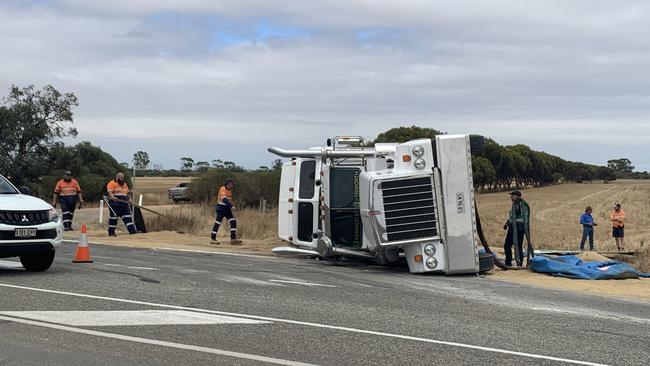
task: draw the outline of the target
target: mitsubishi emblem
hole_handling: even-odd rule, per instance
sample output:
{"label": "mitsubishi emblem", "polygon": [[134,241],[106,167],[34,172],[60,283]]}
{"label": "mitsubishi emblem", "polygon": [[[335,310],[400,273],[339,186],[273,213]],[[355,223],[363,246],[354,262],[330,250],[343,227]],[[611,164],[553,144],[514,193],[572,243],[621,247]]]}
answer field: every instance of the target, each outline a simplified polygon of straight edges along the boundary
{"label": "mitsubishi emblem", "polygon": [[27,215],[23,215],[22,218],[21,222],[29,222],[29,219],[25,216]]}

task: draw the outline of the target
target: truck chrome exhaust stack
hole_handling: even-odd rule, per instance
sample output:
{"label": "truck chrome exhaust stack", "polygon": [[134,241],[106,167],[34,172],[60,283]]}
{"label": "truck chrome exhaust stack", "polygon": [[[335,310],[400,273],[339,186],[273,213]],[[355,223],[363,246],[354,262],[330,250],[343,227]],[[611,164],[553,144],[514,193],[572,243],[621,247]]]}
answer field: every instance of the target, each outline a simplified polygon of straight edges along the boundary
{"label": "truck chrome exhaust stack", "polygon": [[335,158],[370,157],[375,156],[375,149],[361,150],[328,150],[324,149],[316,150],[288,150],[277,147],[270,147],[268,151],[281,157],[292,158]]}
{"label": "truck chrome exhaust stack", "polygon": [[320,236],[317,243],[316,251],[321,255],[326,258],[336,256],[341,256],[354,257],[368,259],[373,259],[376,257],[372,254],[367,252],[362,251],[354,250],[338,247],[334,247],[330,239],[326,236],[322,235],[322,233],[319,233]]}

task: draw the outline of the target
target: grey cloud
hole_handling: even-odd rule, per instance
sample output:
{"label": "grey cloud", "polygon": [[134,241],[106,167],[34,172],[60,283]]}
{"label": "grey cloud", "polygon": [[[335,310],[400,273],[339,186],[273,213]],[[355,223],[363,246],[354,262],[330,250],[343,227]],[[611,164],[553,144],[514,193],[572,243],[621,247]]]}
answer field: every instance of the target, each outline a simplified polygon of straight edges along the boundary
{"label": "grey cloud", "polygon": [[[0,5],[0,40],[4,51],[0,85],[53,83],[58,89],[75,92],[81,102],[75,117],[83,138],[110,147],[110,151],[127,159],[141,143],[157,151],[167,165],[174,165],[184,151],[204,152],[213,143],[216,151],[203,159],[230,154],[223,146],[240,150],[239,160],[253,167],[269,159],[264,147],[280,143],[295,148],[321,144],[326,137],[338,134],[359,134],[370,138],[393,126],[416,124],[456,133],[481,132],[503,143],[522,143],[575,160],[602,163],[610,152],[601,147],[614,137],[620,141],[615,154],[627,153],[638,167],[650,165],[643,151],[650,135],[650,75],[647,71],[650,59],[649,23],[650,5],[643,1],[612,3],[608,1],[459,1],[384,1],[366,2],[332,1],[115,1],[94,3],[66,0],[51,5]],[[260,19],[286,27],[298,27],[310,30],[309,36],[213,45],[211,26],[230,27],[243,34]],[[158,14],[180,14],[177,20],[152,21]],[[357,32],[376,32],[370,39],[359,39]],[[158,149],[175,135],[173,149]]]}

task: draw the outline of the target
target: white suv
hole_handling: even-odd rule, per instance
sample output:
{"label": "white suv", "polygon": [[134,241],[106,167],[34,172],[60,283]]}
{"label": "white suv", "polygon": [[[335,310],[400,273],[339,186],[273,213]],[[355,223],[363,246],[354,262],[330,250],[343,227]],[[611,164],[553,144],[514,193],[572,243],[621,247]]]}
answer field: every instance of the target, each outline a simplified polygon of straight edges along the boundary
{"label": "white suv", "polygon": [[62,221],[54,208],[43,200],[22,193],[4,177],[0,175],[0,258],[13,257],[19,257],[24,268],[28,271],[45,271],[50,267],[54,260],[56,248],[61,246],[63,238],[63,226]]}

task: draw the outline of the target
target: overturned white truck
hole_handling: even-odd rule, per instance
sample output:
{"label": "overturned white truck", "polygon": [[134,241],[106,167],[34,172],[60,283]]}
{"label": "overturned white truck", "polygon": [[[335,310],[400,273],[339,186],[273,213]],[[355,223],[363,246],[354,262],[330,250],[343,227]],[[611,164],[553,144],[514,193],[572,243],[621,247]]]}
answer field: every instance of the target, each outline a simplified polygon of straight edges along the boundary
{"label": "overturned white truck", "polygon": [[471,160],[471,153],[484,147],[484,137],[476,135],[440,135],[433,139],[421,139],[399,144],[378,143],[373,147],[365,147],[361,137],[338,137],[328,140],[324,147],[301,150],[287,150],[275,147],[269,148],[269,152],[292,159],[283,164],[279,200],[278,230],[279,237],[297,246],[275,248],[274,252],[280,254],[301,254],[319,256],[325,258],[362,257],[384,265],[406,260],[411,273],[437,272],[447,274],[460,274],[486,272],[494,267],[493,256],[478,251]]}

